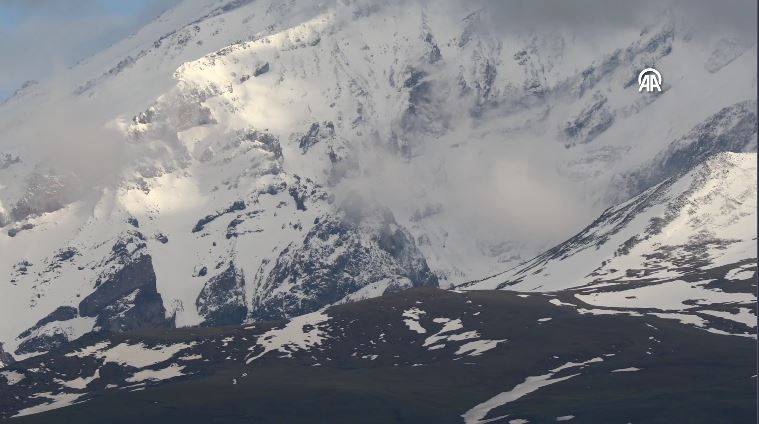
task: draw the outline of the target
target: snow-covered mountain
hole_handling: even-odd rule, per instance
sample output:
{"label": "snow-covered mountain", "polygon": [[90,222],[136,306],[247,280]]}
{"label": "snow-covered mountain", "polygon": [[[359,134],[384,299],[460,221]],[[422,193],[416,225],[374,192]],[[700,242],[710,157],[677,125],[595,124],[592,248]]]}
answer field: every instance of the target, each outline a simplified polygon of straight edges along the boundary
{"label": "snow-covered mountain", "polygon": [[[230,324],[292,317],[337,304],[417,286],[445,286],[482,277],[513,266],[574,233],[588,219],[642,191],[642,195],[602,215],[613,221],[633,208],[665,210],[676,197],[703,195],[711,208],[694,217],[679,247],[704,228],[734,243],[711,251],[737,264],[755,257],[746,214],[756,191],[751,156],[713,156],[722,151],[756,151],[756,45],[719,36],[696,39],[684,18],[670,11],[639,31],[619,31],[593,41],[567,29],[506,31],[490,19],[487,7],[467,2],[197,0],[180,3],[135,34],[49,80],[27,85],[0,107],[0,339],[6,351],[21,359],[73,340],[93,330],[129,331],[142,328]],[[603,266],[604,279],[618,278],[620,269],[642,269],[650,261],[673,261],[685,254],[676,250],[661,259],[645,258],[658,236],[625,225],[612,233],[629,241],[631,253]],[[577,268],[578,278],[559,283],[519,281],[526,289],[573,287],[622,244],[599,243],[599,263]],[[664,75],[663,93],[638,93],[635,80],[640,69],[655,65]],[[712,189],[698,174],[721,181],[722,172],[731,174],[729,192]],[[497,286],[509,279],[488,279],[476,287]],[[629,216],[647,223],[658,211]],[[672,226],[694,214],[676,211]],[[720,225],[746,233],[725,237]],[[681,188],[699,183],[692,194]]]}
{"label": "snow-covered mountain", "polygon": [[[723,153],[713,156],[689,170],[672,177],[623,203],[608,209],[582,231],[566,241],[526,262],[505,272],[460,286],[467,289],[507,289],[525,291],[556,291],[571,288],[577,289],[577,298],[595,306],[639,310],[653,309],[676,319],[702,326],[715,316],[739,323],[739,334],[756,332],[757,218],[756,153]],[[681,139],[672,147],[682,147]],[[606,314],[614,311],[600,310]]]}

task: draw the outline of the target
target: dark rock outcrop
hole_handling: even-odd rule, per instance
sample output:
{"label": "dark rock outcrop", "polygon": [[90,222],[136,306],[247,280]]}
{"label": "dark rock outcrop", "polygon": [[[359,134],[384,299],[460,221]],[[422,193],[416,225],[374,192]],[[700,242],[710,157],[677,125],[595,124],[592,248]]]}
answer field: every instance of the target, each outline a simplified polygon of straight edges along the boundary
{"label": "dark rock outcrop", "polygon": [[34,225],[30,223],[25,223],[25,224],[8,229],[7,233],[9,237],[14,237],[23,231],[33,229]]}
{"label": "dark rock outcrop", "polygon": [[410,287],[437,286],[437,277],[432,273],[410,234],[396,223],[392,214],[388,209],[364,204],[358,199],[350,199],[343,204],[340,214],[323,216],[307,234],[301,245],[292,244],[282,251],[270,273],[265,277],[260,275],[253,301],[252,317],[258,319],[275,319],[294,316],[314,311],[325,305],[339,301],[346,296],[374,283],[384,284],[389,291]]}
{"label": "dark rock outcrop", "polygon": [[18,355],[54,350],[69,342],[69,337],[59,328],[53,328],[48,331],[39,331],[49,323],[64,322],[78,317],[77,309],[70,306],[61,306],[40,320],[33,326],[18,335],[18,339],[22,340],[15,352]]}
{"label": "dark rock outcrop", "polygon": [[268,62],[256,67],[253,74],[254,77],[257,77],[266,73],[269,72],[270,66]]}
{"label": "dark rock outcrop", "polygon": [[2,343],[0,343],[0,367],[14,363],[15,361],[12,355],[4,351]]}
{"label": "dark rock outcrop", "polygon": [[19,335],[20,338],[26,338],[34,331],[49,323],[57,321],[66,321],[77,317],[78,315],[76,308],[69,306],[61,306],[39,321],[32,327],[28,329]]}
{"label": "dark rock outcrop", "polygon": [[161,297],[156,288],[156,280],[151,257],[145,254],[141,254],[135,258],[126,258],[124,266],[114,273],[105,277],[96,290],[84,299],[79,306],[80,316],[91,317],[97,317],[96,324],[101,330],[118,332],[142,328],[163,327],[170,326],[171,322],[165,318],[165,311]]}
{"label": "dark rock outcrop", "polygon": [[207,216],[199,220],[193,228],[191,233],[194,233],[202,231],[206,225],[223,215],[234,212],[244,210],[246,206],[244,201],[238,200],[231,205],[225,209],[217,212],[213,214]]}
{"label": "dark rock outcrop", "polygon": [[614,201],[621,201],[638,194],[662,181],[691,169],[708,158],[721,152],[753,152],[757,150],[756,134],[758,129],[757,106],[756,101],[745,101],[722,109],[694,128],[684,136],[672,142],[649,163],[634,172],[618,176],[613,191]]}
{"label": "dark rock outcrop", "polygon": [[229,266],[222,272],[207,281],[196,300],[196,305],[201,316],[205,318],[204,324],[210,326],[217,326],[239,324],[243,322],[247,315],[247,309],[245,301],[245,293],[244,289],[245,283],[244,277],[241,271],[235,268],[234,264],[230,262]]}
{"label": "dark rock outcrop", "polygon": [[19,345],[14,354],[19,355],[28,354],[38,352],[44,352],[56,349],[64,345],[69,341],[65,334],[61,332],[55,332],[48,334],[41,334],[34,337],[30,338],[19,344]]}
{"label": "dark rock outcrop", "polygon": [[567,123],[563,130],[564,134],[568,140],[565,144],[568,148],[577,143],[589,143],[613,124],[614,120],[614,115],[609,110],[606,97],[598,94],[593,98],[591,103],[573,120]]}
{"label": "dark rock outcrop", "polygon": [[335,139],[335,129],[334,124],[330,121],[322,123],[315,122],[310,126],[308,131],[298,140],[298,144],[302,152],[305,153],[313,146],[324,140]]}

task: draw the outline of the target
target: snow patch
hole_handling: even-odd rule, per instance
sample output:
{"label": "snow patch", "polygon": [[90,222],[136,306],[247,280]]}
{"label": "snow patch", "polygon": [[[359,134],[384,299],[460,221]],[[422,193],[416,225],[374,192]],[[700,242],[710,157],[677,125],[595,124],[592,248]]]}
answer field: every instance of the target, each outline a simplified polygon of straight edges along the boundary
{"label": "snow patch", "polygon": [[148,347],[142,343],[133,344],[122,343],[108,349],[102,350],[110,343],[106,342],[102,342],[95,345],[67,354],[68,357],[77,357],[94,356],[98,358],[103,358],[107,362],[111,362],[141,368],[168,360],[177,353],[193,346],[197,343],[182,343],[165,346]]}
{"label": "snow patch", "polygon": [[405,318],[404,322],[410,330],[420,334],[425,334],[426,330],[419,322],[420,316],[426,313],[426,312],[418,308],[412,308],[404,311],[401,315]]}
{"label": "snow patch", "polygon": [[85,389],[89,383],[100,377],[99,370],[98,368],[92,376],[88,377],[79,377],[75,379],[67,381],[63,381],[57,380],[61,385],[71,388],[81,390]]}
{"label": "snow patch", "polygon": [[754,302],[754,297],[749,293],[730,293],[706,289],[701,286],[712,281],[705,281],[698,283],[690,283],[680,280],[669,282],[626,290],[603,292],[588,294],[576,294],[575,297],[588,304],[599,307],[636,308],[650,308],[679,311],[690,309],[696,306],[690,302],[698,304],[708,304],[738,302]]}
{"label": "snow patch", "polygon": [[629,368],[616,369],[611,371],[612,373],[625,372],[635,372],[640,371],[640,369],[635,367],[627,367]]}
{"label": "snow patch", "polygon": [[485,352],[495,348],[498,344],[507,341],[506,339],[498,340],[480,339],[463,344],[455,353],[455,355],[461,355],[465,354],[469,356],[478,356]]}
{"label": "snow patch", "polygon": [[178,377],[184,375],[182,371],[186,367],[175,364],[172,364],[165,368],[157,370],[144,370],[137,372],[131,377],[126,379],[127,382],[142,382],[147,380],[152,381],[159,381]]}
{"label": "snow patch", "polygon": [[581,367],[594,363],[603,362],[602,358],[597,357],[583,362],[570,362],[555,368],[548,373],[543,375],[527,377],[523,382],[517,385],[509,391],[501,393],[473,407],[462,415],[466,424],[483,424],[491,421],[493,419],[484,419],[491,410],[514,401],[545,386],[561,382],[581,374],[578,373],[562,377],[553,378],[555,374],[565,369]]}
{"label": "snow patch", "polygon": [[557,299],[550,299],[549,302],[550,303],[556,306],[567,306],[576,307],[577,305],[570,303],[562,302],[561,300]]}
{"label": "snow patch", "polygon": [[285,354],[285,357],[291,357],[293,351],[302,350],[306,350],[312,347],[320,345],[326,339],[327,335],[323,328],[323,324],[327,322],[330,318],[324,311],[318,311],[293,318],[286,324],[284,328],[270,330],[258,337],[257,342],[257,346],[263,347],[264,351],[254,356],[246,359],[246,363],[250,363],[272,351],[277,351]]}
{"label": "snow patch", "polygon": [[30,396],[33,398],[44,398],[48,400],[48,402],[23,409],[17,413],[14,417],[26,416],[64,407],[72,405],[72,404],[83,395],[79,394],[66,393],[54,394],[50,392],[45,392]]}
{"label": "snow patch", "polygon": [[25,375],[19,372],[13,371],[2,371],[4,372],[0,372],[0,375],[4,376],[7,381],[7,385],[12,385],[16,384],[21,381],[25,378]]}

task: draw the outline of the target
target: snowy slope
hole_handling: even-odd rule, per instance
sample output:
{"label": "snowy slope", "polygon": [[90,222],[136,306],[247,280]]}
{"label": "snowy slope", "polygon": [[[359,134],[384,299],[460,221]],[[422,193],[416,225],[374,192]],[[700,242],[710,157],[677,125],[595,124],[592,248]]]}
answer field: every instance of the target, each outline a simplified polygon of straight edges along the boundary
{"label": "snowy slope", "polygon": [[[527,262],[500,274],[460,286],[467,289],[513,289],[523,291],[554,291],[577,287],[579,299],[595,306],[634,309],[658,309],[671,312],[704,313],[756,327],[756,249],[757,219],[756,153],[718,153],[689,171],[675,176],[647,190],[626,202],[608,209],[601,216],[575,236]],[[713,309],[728,308],[720,312]]]}
{"label": "snowy slope", "polygon": [[[217,325],[303,314],[327,305],[413,286],[445,285],[480,277],[517,263],[569,235],[585,220],[620,200],[619,193],[635,194],[686,166],[660,157],[662,148],[727,107],[744,104],[740,129],[756,123],[754,99],[756,47],[733,41],[729,56],[715,55],[727,41],[707,40],[714,51],[692,41],[678,17],[668,13],[641,32],[620,32],[592,44],[570,32],[508,32],[489,21],[487,11],[462,2],[301,2],[208,0],[183,2],[128,38],[49,80],[28,86],[0,107],[0,306],[0,338],[10,353],[34,354],[98,328],[121,330],[151,326]],[[642,66],[657,65],[665,74],[665,93],[643,95],[630,83]],[[638,171],[657,159],[663,165],[659,174],[642,176]],[[736,149],[736,144],[718,143],[710,152]],[[749,143],[739,142],[740,150],[756,150]]]}

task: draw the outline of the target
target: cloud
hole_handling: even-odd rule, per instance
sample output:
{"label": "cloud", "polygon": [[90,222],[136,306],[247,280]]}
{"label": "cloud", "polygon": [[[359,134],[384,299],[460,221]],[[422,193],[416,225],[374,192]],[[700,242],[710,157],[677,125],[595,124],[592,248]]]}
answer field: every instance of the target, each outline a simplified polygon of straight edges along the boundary
{"label": "cloud", "polygon": [[[366,193],[395,210],[402,210],[410,205],[424,207],[426,202],[441,204],[450,222],[469,223],[472,238],[496,242],[504,240],[533,240],[538,244],[554,242],[569,235],[597,212],[582,197],[583,190],[557,172],[554,146],[535,142],[489,148],[485,157],[476,150],[459,149],[441,157],[410,161],[378,151],[362,154],[362,177],[345,182],[344,190]],[[9,22],[2,15],[14,16],[14,24],[0,29],[0,97],[6,85],[19,85],[25,79],[42,78],[120,39],[178,0],[129,1],[81,0],[0,0],[0,23]],[[611,1],[591,0],[461,0],[461,8],[482,10],[494,29],[502,31],[539,31],[547,29],[568,29],[590,38],[604,38],[621,31],[639,31],[669,8],[675,9],[677,16],[701,34],[733,34],[756,39],[756,2],[751,0],[664,0]],[[88,173],[81,176],[84,181],[107,181],[118,176],[119,167],[128,157],[128,146],[118,133],[79,122],[79,117],[62,115],[50,118],[30,139],[50,140],[43,150],[61,167]],[[465,109],[457,115],[468,115]]]}
{"label": "cloud", "polygon": [[[363,193],[396,211],[437,204],[446,216],[439,221],[454,223],[448,231],[464,225],[471,238],[494,244],[507,240],[530,243],[534,246],[548,246],[572,235],[609,205],[598,202],[584,182],[574,181],[561,173],[559,164],[573,157],[556,149],[557,140],[515,133],[502,136],[503,141],[479,135],[472,135],[480,147],[464,147],[436,157],[430,151],[409,161],[390,155],[362,156],[362,178],[344,181],[346,191]],[[711,41],[716,37],[731,36],[754,38],[756,31],[756,3],[750,0],[728,0],[719,3],[704,0],[626,1],[571,0],[474,0],[455,3],[453,16],[465,16],[473,10],[481,10],[479,16],[490,29],[503,32],[564,31],[593,40],[618,38],[618,34],[631,34],[635,38],[644,28],[671,11],[684,35],[689,29],[693,38]],[[453,116],[466,116],[467,110],[455,110],[455,101],[439,106]],[[430,142],[453,143],[447,136]],[[579,60],[577,67],[588,64]],[[600,53],[594,50],[591,60]]]}
{"label": "cloud", "polygon": [[629,29],[637,30],[653,21],[659,15],[670,9],[688,25],[703,33],[718,33],[722,32],[747,38],[755,39],[757,28],[756,16],[757,12],[757,4],[755,0],[723,0],[719,1],[703,0],[605,0],[476,0],[480,7],[488,12],[486,16],[490,18],[494,26],[506,30],[539,30],[564,27],[589,36],[603,37],[607,32]]}

